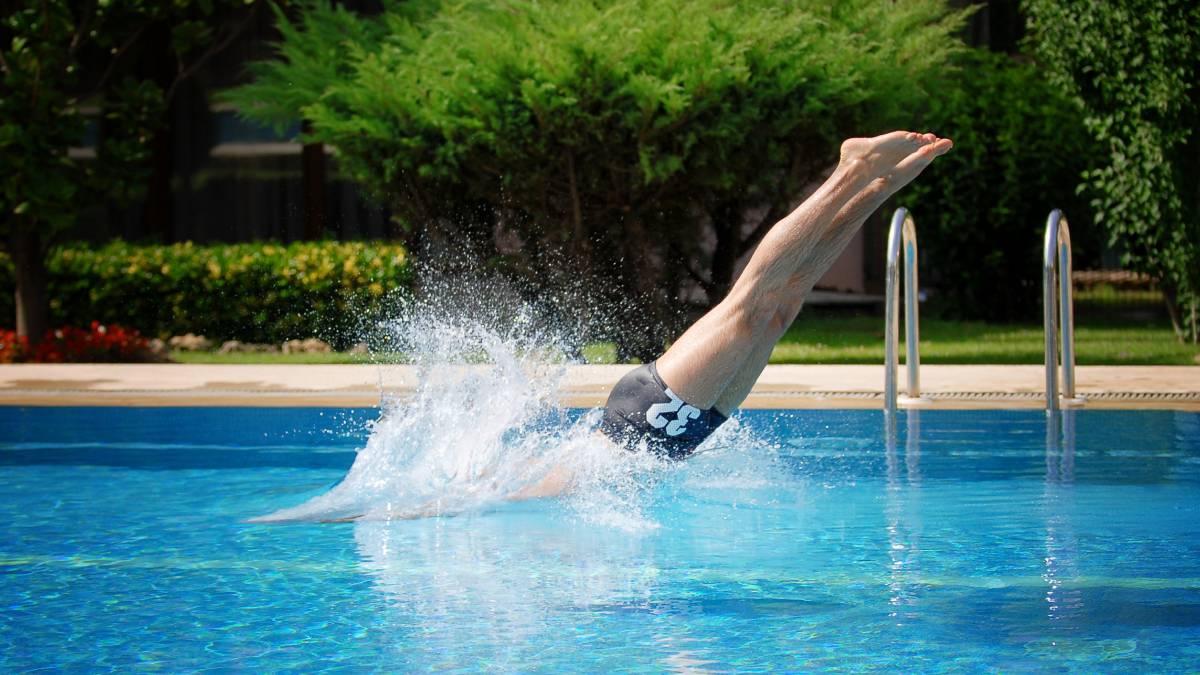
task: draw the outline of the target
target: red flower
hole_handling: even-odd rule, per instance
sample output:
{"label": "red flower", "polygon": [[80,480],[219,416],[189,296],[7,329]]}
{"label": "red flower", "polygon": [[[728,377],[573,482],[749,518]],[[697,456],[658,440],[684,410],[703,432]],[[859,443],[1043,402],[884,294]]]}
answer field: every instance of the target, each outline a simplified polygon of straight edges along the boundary
{"label": "red flower", "polygon": [[93,320],[88,330],[67,326],[47,332],[42,342],[33,349],[31,354],[27,354],[28,360],[45,363],[95,362],[123,362],[144,360],[149,350],[148,342],[136,331],[126,329],[116,325],[107,326]]}
{"label": "red flower", "polygon": [[27,339],[23,336],[18,336],[15,331],[0,329],[0,364],[5,364],[18,362],[23,360],[29,352],[29,347]]}

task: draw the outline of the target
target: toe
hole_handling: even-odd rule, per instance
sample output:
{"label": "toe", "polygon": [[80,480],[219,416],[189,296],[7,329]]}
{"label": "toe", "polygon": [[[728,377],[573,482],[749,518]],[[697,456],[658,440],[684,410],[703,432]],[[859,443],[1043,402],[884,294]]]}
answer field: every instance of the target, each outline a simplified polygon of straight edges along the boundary
{"label": "toe", "polygon": [[898,180],[904,183],[909,182],[938,156],[937,144],[930,144],[921,147],[897,164],[891,176],[893,181]]}

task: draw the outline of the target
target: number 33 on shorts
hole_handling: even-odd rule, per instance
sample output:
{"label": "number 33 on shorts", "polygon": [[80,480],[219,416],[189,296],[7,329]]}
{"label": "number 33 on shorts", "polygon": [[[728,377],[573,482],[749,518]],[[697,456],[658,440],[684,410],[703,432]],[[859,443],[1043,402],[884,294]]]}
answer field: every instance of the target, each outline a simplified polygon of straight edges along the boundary
{"label": "number 33 on shorts", "polygon": [[[686,404],[670,389],[666,387],[665,392],[670,398],[670,402],[654,404],[648,407],[646,414],[646,420],[653,427],[657,429],[663,429],[668,436],[677,436],[684,431],[689,420],[699,417],[701,411],[696,407]],[[675,418],[672,422],[665,416],[671,413],[675,413]]]}

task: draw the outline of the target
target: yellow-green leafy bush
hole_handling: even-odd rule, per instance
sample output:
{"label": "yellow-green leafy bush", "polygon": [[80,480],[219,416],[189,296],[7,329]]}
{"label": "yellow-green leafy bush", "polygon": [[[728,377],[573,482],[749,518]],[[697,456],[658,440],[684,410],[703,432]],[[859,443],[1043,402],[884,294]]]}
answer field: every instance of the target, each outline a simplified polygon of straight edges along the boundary
{"label": "yellow-green leafy bush", "polygon": [[[136,328],[145,334],[163,336],[193,332],[214,338],[273,343],[316,335],[342,346],[354,340],[359,318],[372,311],[393,290],[406,288],[411,276],[405,249],[399,245],[361,242],[266,243],[202,246],[186,243],[167,246],[140,246],[117,241],[99,248],[63,247],[49,256],[51,325],[85,325],[94,320]],[[8,290],[12,287],[12,265],[5,256],[0,259],[0,280]],[[0,317],[12,320],[12,292],[0,297]]]}

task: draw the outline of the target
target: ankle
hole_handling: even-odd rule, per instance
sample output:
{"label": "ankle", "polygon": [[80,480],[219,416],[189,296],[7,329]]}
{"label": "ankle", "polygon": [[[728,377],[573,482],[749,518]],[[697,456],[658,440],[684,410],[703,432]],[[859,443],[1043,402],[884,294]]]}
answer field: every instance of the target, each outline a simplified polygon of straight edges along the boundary
{"label": "ankle", "polygon": [[861,190],[873,181],[876,176],[866,160],[859,157],[842,159],[826,181],[826,185],[835,193],[839,192],[853,194]]}

